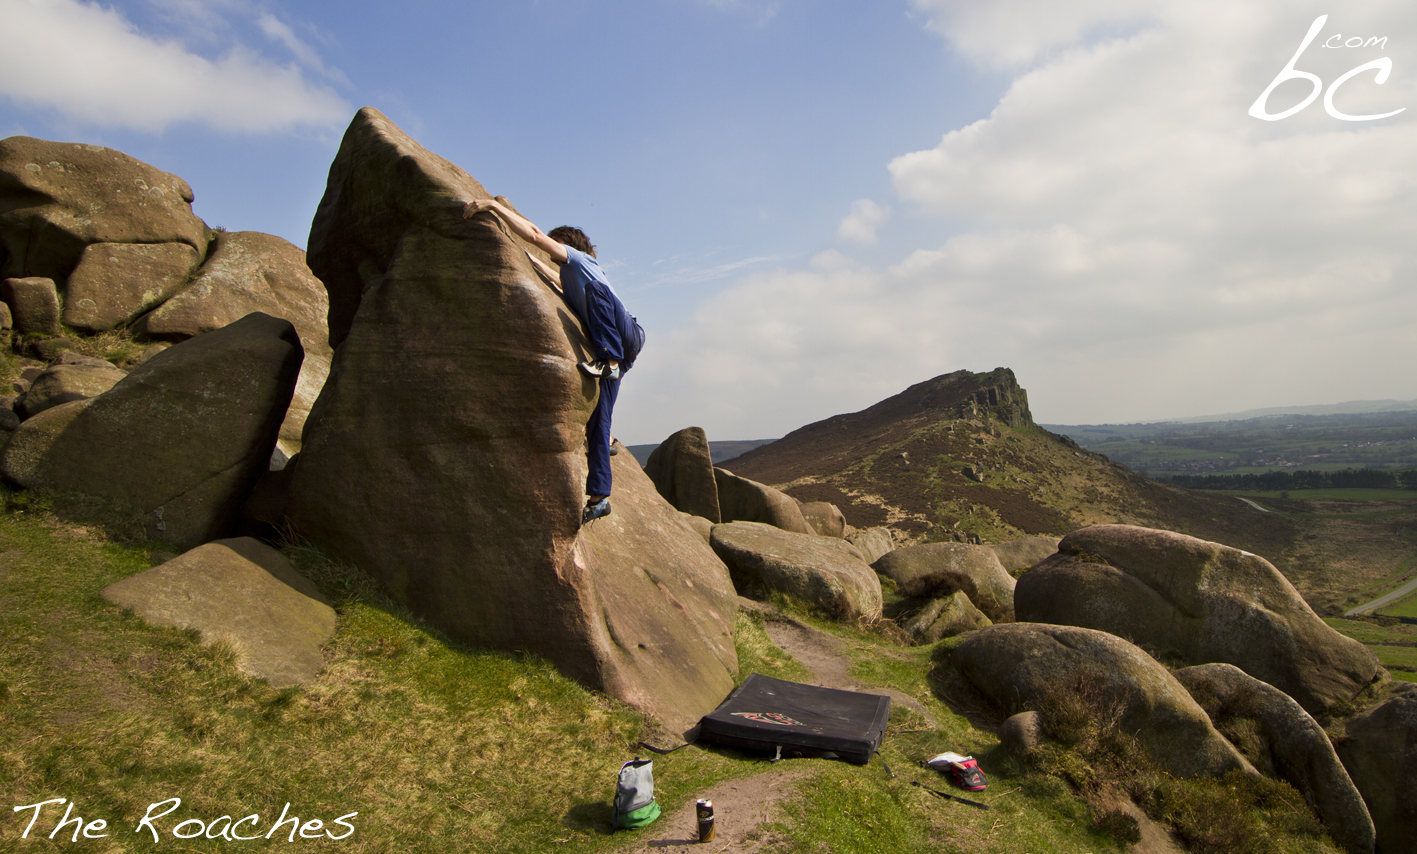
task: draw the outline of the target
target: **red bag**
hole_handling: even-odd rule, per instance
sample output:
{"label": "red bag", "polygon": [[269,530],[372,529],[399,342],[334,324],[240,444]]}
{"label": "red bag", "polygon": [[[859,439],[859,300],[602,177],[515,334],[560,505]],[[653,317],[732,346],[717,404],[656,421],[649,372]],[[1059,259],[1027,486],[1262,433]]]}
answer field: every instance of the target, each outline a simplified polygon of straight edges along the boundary
{"label": "red bag", "polygon": [[971,757],[948,752],[940,754],[925,761],[926,765],[949,775],[956,785],[968,791],[984,791],[987,787],[987,780],[976,760]]}

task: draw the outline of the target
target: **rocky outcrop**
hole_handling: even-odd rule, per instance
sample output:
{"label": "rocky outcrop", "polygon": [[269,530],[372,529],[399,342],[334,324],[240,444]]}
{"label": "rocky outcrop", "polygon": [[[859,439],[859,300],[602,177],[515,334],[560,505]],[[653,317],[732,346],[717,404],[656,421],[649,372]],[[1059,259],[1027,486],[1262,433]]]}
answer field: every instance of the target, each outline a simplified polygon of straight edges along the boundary
{"label": "rocky outcrop", "polygon": [[674,433],[652,451],[643,468],[661,495],[673,506],[683,512],[702,517],[715,524],[722,521],[716,482],[707,438],[702,428],[690,427]]}
{"label": "rocky outcrop", "polygon": [[744,590],[755,588],[765,592],[777,592],[821,609],[837,619],[849,620],[862,619],[873,620],[881,617],[882,597],[879,579],[855,549],[843,540],[789,532],[767,524],[754,522],[731,522],[714,526],[711,538],[712,547],[728,566],[738,587]]}
{"label": "rocky outcrop", "polygon": [[845,538],[859,549],[868,563],[873,563],[896,548],[895,544],[889,529],[881,527],[851,530],[846,533]]}
{"label": "rocky outcrop", "polygon": [[714,472],[722,521],[727,522],[741,521],[748,522],[758,522],[796,533],[814,535],[815,531],[806,521],[796,500],[782,492],[771,487],[736,475],[722,468],[715,468]]}
{"label": "rocky outcrop", "polygon": [[324,286],[307,267],[305,253],[282,238],[257,232],[225,232],[218,234],[210,255],[188,286],[134,323],[134,331],[153,339],[177,342],[218,329],[255,311],[290,320],[298,332],[305,355],[295,393],[280,432],[279,449],[288,458],[300,450],[302,432],[310,411],[328,375],[332,356],[326,324],[329,302]]}
{"label": "rocky outcrop", "polygon": [[899,548],[880,558],[872,566],[877,572],[894,580],[904,595],[916,598],[940,598],[961,590],[978,609],[995,622],[1011,622],[1014,618],[1014,589],[1016,582],[1004,569],[993,552],[986,547],[959,543],[933,543]]}
{"label": "rocky outcrop", "polygon": [[1056,553],[1060,538],[1038,536],[1016,540],[1001,544],[990,544],[986,547],[993,551],[1006,571],[1015,577],[1023,571],[1036,565]]}
{"label": "rocky outcrop", "polygon": [[144,312],[162,303],[185,286],[203,254],[185,243],[142,244],[120,243],[95,243],[85,248],[76,267],[68,278],[62,321],[69,326],[88,333],[104,332],[126,324]]}
{"label": "rocky outcrop", "polygon": [[817,535],[839,538],[845,538],[846,524],[844,516],[838,507],[828,502],[819,501],[803,503],[799,508],[804,518],[812,529]]}
{"label": "rocky outcrop", "polygon": [[138,244],[184,243],[201,257],[205,254],[209,233],[205,224],[191,212],[192,191],[185,181],[112,149],[91,145],[56,142],[13,136],[0,143],[0,277],[45,277],[61,283],[67,280],[88,245],[107,243]]}
{"label": "rocky outcrop", "polygon": [[1337,741],[1337,752],[1349,774],[1363,796],[1375,827],[1378,850],[1383,854],[1417,854],[1417,757],[1417,688],[1410,688],[1370,711],[1347,721],[1345,736]]}
{"label": "rocky outcrop", "polygon": [[904,628],[916,645],[927,645],[949,637],[990,626],[993,622],[974,606],[966,594],[961,591],[956,591],[948,597],[930,600],[924,607],[905,623]]}
{"label": "rocky outcrop", "polygon": [[29,333],[58,334],[60,327],[60,303],[56,286],[52,279],[40,277],[6,278],[0,284],[0,298],[7,304],[12,315],[14,330],[22,334]]}
{"label": "rocky outcrop", "polygon": [[95,397],[107,391],[126,376],[125,372],[105,360],[65,352],[33,381],[27,390],[14,404],[15,411],[25,419],[59,404]]}
{"label": "rocky outcrop", "polygon": [[152,569],[103,588],[102,596],[153,624],[198,630],[204,642],[226,642],[235,649],[239,668],[280,688],[312,682],[324,665],[320,647],[335,634],[336,612],[312,583],[298,573],[282,553],[254,539],[240,538],[210,542]]}
{"label": "rocky outcrop", "polygon": [[596,402],[597,385],[575,367],[588,354],[575,314],[536,275],[521,244],[491,212],[463,219],[464,200],[489,195],[469,174],[424,149],[375,110],[365,108],[351,122],[334,163],[312,230],[308,261],[330,293],[331,342],[337,345],[329,380],[312,410],[290,490],[287,514],[300,534],[379,579],[391,593],[442,630],[469,643],[542,655],[570,677],[686,727],[723,699],[737,666],[731,637],[736,601],[727,570],[702,539],[686,527],[627,452],[612,457],[613,513],[583,529],[579,522],[585,476],[585,424]]}
{"label": "rocky outcrop", "polygon": [[1352,854],[1371,854],[1374,847],[1374,826],[1363,801],[1322,727],[1288,695],[1228,664],[1207,664],[1177,670],[1173,674],[1205,711],[1222,733],[1234,733],[1230,739],[1259,770],[1290,783],[1303,795],[1338,844]]}
{"label": "rocky outcrop", "polygon": [[1181,777],[1213,776],[1237,769],[1253,772],[1253,768],[1213,726],[1202,708],[1164,667],[1138,648],[1113,635],[1084,628],[1018,623],[994,626],[968,634],[949,654],[947,666],[954,668],[974,688],[1010,714],[1030,709],[1041,711],[1046,729],[1049,706],[1064,700],[1074,704],[1078,698],[1061,698],[1059,692],[1087,694],[1080,700],[1095,707],[1101,720],[1114,714],[1122,731],[1133,734],[1163,770]]}
{"label": "rocky outcrop", "polygon": [[1175,533],[1121,525],[1086,528],[1063,537],[1058,554],[1021,576],[1014,599],[1019,620],[1082,626],[1128,638],[1162,656],[1173,655],[1190,664],[1225,662],[1282,690],[1315,716],[1349,699],[1383,673],[1373,653],[1358,642],[1342,636],[1322,622],[1291,585],[1267,560],[1240,550]]}
{"label": "rocky outcrop", "polygon": [[24,488],[65,490],[130,503],[146,516],[149,535],[187,549],[227,534],[246,495],[267,465],[300,365],[302,349],[289,322],[254,313],[221,330],[171,348],[151,358],[102,395],[52,407],[22,423],[0,453],[0,474]]}

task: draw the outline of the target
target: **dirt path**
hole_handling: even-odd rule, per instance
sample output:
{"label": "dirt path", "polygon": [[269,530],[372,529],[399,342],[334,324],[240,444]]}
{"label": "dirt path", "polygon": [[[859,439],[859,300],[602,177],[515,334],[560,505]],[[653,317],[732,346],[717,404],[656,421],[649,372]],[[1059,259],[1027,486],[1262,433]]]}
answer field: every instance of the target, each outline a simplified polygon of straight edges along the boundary
{"label": "dirt path", "polygon": [[660,804],[665,811],[649,836],[639,840],[626,851],[665,854],[732,854],[757,851],[771,842],[771,835],[764,828],[780,802],[794,794],[798,783],[811,774],[811,769],[799,766],[774,769],[745,779],[724,782],[697,796],[713,801],[715,816],[715,838],[709,843],[699,843],[694,802],[678,805],[671,811],[668,804]]}

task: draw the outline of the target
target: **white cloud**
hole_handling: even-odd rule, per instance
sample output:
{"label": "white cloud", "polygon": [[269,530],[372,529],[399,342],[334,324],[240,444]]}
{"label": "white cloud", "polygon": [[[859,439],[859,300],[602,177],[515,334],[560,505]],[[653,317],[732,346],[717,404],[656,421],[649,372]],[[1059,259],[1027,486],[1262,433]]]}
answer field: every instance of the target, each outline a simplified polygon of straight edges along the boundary
{"label": "white cloud", "polygon": [[875,244],[877,240],[876,228],[890,217],[891,211],[889,207],[884,207],[869,199],[861,199],[853,202],[850,214],[840,222],[836,233],[839,238],[863,244]]}
{"label": "white cloud", "polygon": [[311,83],[296,65],[282,66],[240,44],[232,44],[215,60],[193,53],[176,41],[164,41],[142,33],[117,11],[77,0],[0,0],[0,15],[9,33],[24,33],[24,38],[10,38],[0,56],[0,94],[23,104],[52,109],[70,119],[89,124],[158,132],[176,123],[202,123],[223,131],[271,132],[303,127],[338,128],[354,109],[330,88]]}
{"label": "white cloud", "polygon": [[[1380,87],[1369,73],[1352,79],[1335,100],[1350,114],[1417,106],[1417,8],[1394,0],[1341,11],[1280,0],[1048,4],[1026,0],[988,4],[917,0],[952,45],[970,43],[981,65],[1006,54],[1020,71],[990,117],[945,134],[937,147],[898,155],[889,165],[898,197],[938,223],[939,236],[887,269],[822,265],[750,277],[702,308],[692,324],[660,344],[679,361],[715,367],[659,394],[642,418],[704,425],[716,439],[785,432],[811,420],[862,408],[925,378],[958,369],[1015,368],[1041,421],[1060,423],[1161,418],[1264,406],[1417,397],[1417,287],[1411,236],[1417,229],[1417,109],[1378,123],[1342,122],[1325,114],[1321,98],[1293,118],[1269,123],[1247,116],[1248,107],[1287,62],[1317,15],[1333,12],[1320,37],[1391,36],[1383,49],[1308,49],[1297,65],[1329,84],[1349,69],[1385,54],[1394,62],[1392,78]],[[1307,89],[1294,81],[1276,91],[1270,113],[1302,100]],[[622,422],[641,404],[627,393]],[[1128,32],[1108,27],[1146,19]],[[699,400],[733,402],[697,410]],[[1024,44],[1010,55],[1011,32]]]}

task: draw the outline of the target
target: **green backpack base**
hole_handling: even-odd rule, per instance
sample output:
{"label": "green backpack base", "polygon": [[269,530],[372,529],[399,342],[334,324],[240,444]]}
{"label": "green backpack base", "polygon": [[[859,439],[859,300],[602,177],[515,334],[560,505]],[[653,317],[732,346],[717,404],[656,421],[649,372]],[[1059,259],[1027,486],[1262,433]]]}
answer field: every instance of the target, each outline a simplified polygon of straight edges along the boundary
{"label": "green backpack base", "polygon": [[661,814],[661,809],[654,799],[653,760],[637,758],[623,764],[618,774],[612,830],[642,828],[654,822]]}

